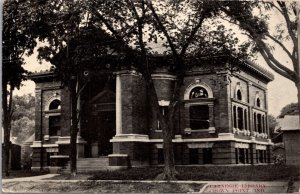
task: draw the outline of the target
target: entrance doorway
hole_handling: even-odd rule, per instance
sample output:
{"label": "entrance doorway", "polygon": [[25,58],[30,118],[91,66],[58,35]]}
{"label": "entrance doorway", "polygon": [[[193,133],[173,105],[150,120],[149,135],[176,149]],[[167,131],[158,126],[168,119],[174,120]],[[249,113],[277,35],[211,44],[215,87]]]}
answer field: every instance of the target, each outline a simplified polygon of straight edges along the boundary
{"label": "entrance doorway", "polygon": [[97,134],[98,152],[98,156],[106,156],[110,154],[112,154],[113,149],[112,144],[110,141],[116,133],[115,126],[115,111],[100,111],[98,115],[98,118],[96,122],[97,129]]}

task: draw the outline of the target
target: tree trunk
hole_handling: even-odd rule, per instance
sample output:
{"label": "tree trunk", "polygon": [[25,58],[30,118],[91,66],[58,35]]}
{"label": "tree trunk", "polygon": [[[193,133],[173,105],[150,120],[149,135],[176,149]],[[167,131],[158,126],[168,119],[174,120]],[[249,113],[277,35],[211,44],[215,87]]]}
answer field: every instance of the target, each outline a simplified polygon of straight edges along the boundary
{"label": "tree trunk", "polygon": [[[300,3],[298,2],[296,6],[297,10],[297,24],[298,40],[298,52],[297,50],[298,54],[295,56],[297,56],[298,68],[297,66],[298,70],[298,74],[297,72],[296,70],[297,76],[297,81],[296,85],[297,89],[298,104],[299,118],[300,116],[300,56],[299,58],[300,54],[300,40],[299,36],[300,32]],[[299,119],[299,125],[300,123],[300,117]]]}
{"label": "tree trunk", "polygon": [[169,126],[167,121],[167,117],[164,117],[160,111],[159,110],[158,98],[157,95],[152,78],[147,78],[148,92],[149,99],[152,111],[152,114],[156,114],[157,115],[160,122],[163,133],[163,141],[164,165],[164,169],[163,173],[158,176],[157,179],[168,180],[172,180],[176,179],[176,173],[177,175],[175,168],[174,155],[172,139],[173,139],[173,131],[172,127]]}
{"label": "tree trunk", "polygon": [[[7,86],[8,84],[3,79],[3,86],[2,84],[3,89],[2,98],[3,115],[3,119],[4,139],[4,166],[5,176],[9,176],[9,171],[10,151],[11,143],[10,140],[11,123],[12,111],[12,101],[13,91],[13,87],[10,87],[10,91],[8,94],[7,90]],[[9,101],[7,101],[8,96],[9,94]]]}
{"label": "tree trunk", "polygon": [[70,172],[72,176],[76,176],[77,170],[77,146],[76,142],[77,140],[78,126],[77,111],[77,107],[76,88],[76,84],[77,82],[75,78],[71,78],[70,90],[71,96],[71,119],[71,130],[70,149]]}
{"label": "tree trunk", "polygon": [[10,146],[10,137],[9,118],[8,104],[7,99],[8,95],[7,88],[7,82],[4,80],[2,80],[2,99],[3,117],[3,121],[4,139],[4,144],[3,148],[4,154],[4,168],[5,176],[9,176],[9,160],[10,154],[9,150]]}
{"label": "tree trunk", "polygon": [[[298,113],[300,118],[300,116],[300,83],[298,82],[299,83],[295,83],[297,90],[298,105],[298,109],[299,113]],[[299,117],[299,126],[300,124],[300,119]]]}

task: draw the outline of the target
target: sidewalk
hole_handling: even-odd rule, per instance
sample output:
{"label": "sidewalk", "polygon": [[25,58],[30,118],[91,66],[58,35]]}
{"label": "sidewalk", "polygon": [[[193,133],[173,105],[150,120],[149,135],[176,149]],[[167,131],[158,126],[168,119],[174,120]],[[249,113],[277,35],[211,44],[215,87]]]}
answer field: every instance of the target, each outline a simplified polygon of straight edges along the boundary
{"label": "sidewalk", "polygon": [[[230,193],[234,193],[232,192],[239,193],[286,193],[288,186],[288,181],[171,181],[167,181],[137,180],[55,180],[55,176],[59,174],[45,174],[47,175],[42,175],[30,177],[15,178],[9,179],[2,179],[2,184],[9,183],[15,183],[22,184],[19,182],[34,182],[42,184],[46,184],[65,183],[75,184],[78,182],[85,183],[83,182],[90,183],[107,183],[116,184],[123,183],[121,184],[142,183],[167,183],[190,184],[194,183],[197,184],[201,184],[205,185],[197,192],[202,193],[223,193],[221,192]],[[295,192],[300,192],[299,189],[300,183],[299,181],[294,183]],[[53,180],[49,180],[48,178],[53,178]]]}
{"label": "sidewalk", "polygon": [[11,178],[6,179],[2,179],[2,183],[9,182],[13,182],[18,181],[16,182],[22,181],[20,182],[27,181],[39,181],[45,179],[54,177],[60,174],[46,174],[44,175],[33,176],[27,177]]}

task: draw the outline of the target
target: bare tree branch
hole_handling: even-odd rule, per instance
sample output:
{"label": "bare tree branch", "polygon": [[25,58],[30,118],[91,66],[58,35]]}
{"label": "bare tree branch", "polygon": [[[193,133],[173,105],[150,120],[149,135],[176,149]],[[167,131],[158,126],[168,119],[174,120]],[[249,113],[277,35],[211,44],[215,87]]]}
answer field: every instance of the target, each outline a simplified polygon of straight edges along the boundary
{"label": "bare tree branch", "polygon": [[283,14],[282,10],[277,6],[273,3],[275,2],[265,2],[265,3],[270,5],[276,9],[282,14]]}
{"label": "bare tree branch", "polygon": [[271,52],[270,50],[264,42],[258,39],[255,39],[255,42],[258,44],[259,48],[260,51],[263,57],[267,63],[274,71],[287,78],[293,81],[296,79],[295,72],[291,70],[283,65],[277,60],[276,60],[274,56]]}
{"label": "bare tree branch", "polygon": [[151,1],[148,1],[148,5],[153,14],[154,17],[160,28],[167,39],[169,45],[171,49],[176,60],[179,60],[179,55],[172,40],[165,27],[162,23],[160,19],[155,10]]}
{"label": "bare tree branch", "polygon": [[264,59],[271,69],[275,71],[277,73],[290,80],[294,82],[294,78],[288,73],[280,69],[276,66],[269,60],[268,56],[262,48],[259,48],[260,52],[262,55]]}
{"label": "bare tree branch", "polygon": [[200,19],[197,25],[192,29],[190,34],[189,37],[188,37],[186,42],[183,46],[181,50],[180,55],[182,57],[184,56],[188,47],[194,39],[195,34],[196,34],[201,27],[205,18],[205,14],[203,13],[206,12],[202,10],[200,14]]}
{"label": "bare tree branch", "polygon": [[277,2],[281,8],[282,10],[283,15],[285,19],[287,27],[289,34],[290,35],[294,45],[297,45],[297,39],[295,34],[292,29],[292,23],[288,14],[288,12],[285,2],[281,1],[277,1]]}
{"label": "bare tree branch", "polygon": [[293,61],[293,65],[295,65],[295,60],[290,52],[282,43],[282,42],[275,38],[271,35],[268,33],[265,35],[268,37],[278,44],[287,54],[291,59]]}

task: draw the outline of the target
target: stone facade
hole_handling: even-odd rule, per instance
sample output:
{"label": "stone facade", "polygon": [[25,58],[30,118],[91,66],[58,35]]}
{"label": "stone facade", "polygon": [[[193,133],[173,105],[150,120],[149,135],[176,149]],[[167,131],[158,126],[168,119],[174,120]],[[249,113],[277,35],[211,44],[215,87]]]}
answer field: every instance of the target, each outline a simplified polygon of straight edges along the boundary
{"label": "stone facade", "polygon": [[[186,73],[183,84],[180,90],[180,96],[179,109],[176,113],[174,121],[174,142],[175,161],[177,165],[232,164],[249,164],[270,163],[270,148],[272,144],[269,137],[267,118],[268,105],[267,100],[267,83],[273,79],[272,75],[252,62],[240,65],[240,71],[234,72],[230,71],[225,68],[218,68],[213,71],[208,68],[194,68]],[[84,113],[80,120],[78,139],[78,157],[90,157],[109,156],[109,165],[113,167],[163,165],[163,156],[162,131],[157,117],[151,114],[147,90],[147,85],[141,74],[135,70],[120,70],[113,75],[109,74],[93,79],[83,91],[78,102],[79,109]],[[34,150],[33,159],[33,168],[40,168],[41,164],[46,167],[64,164],[68,159],[70,131],[70,95],[67,89],[50,73],[40,73],[31,76],[36,83],[36,133],[35,141],[32,146]],[[152,76],[158,99],[158,103],[163,115],[167,114],[173,91],[176,77],[165,69],[161,68],[153,72]],[[60,104],[56,107],[51,105],[55,100]],[[60,123],[55,125],[55,119]]]}

